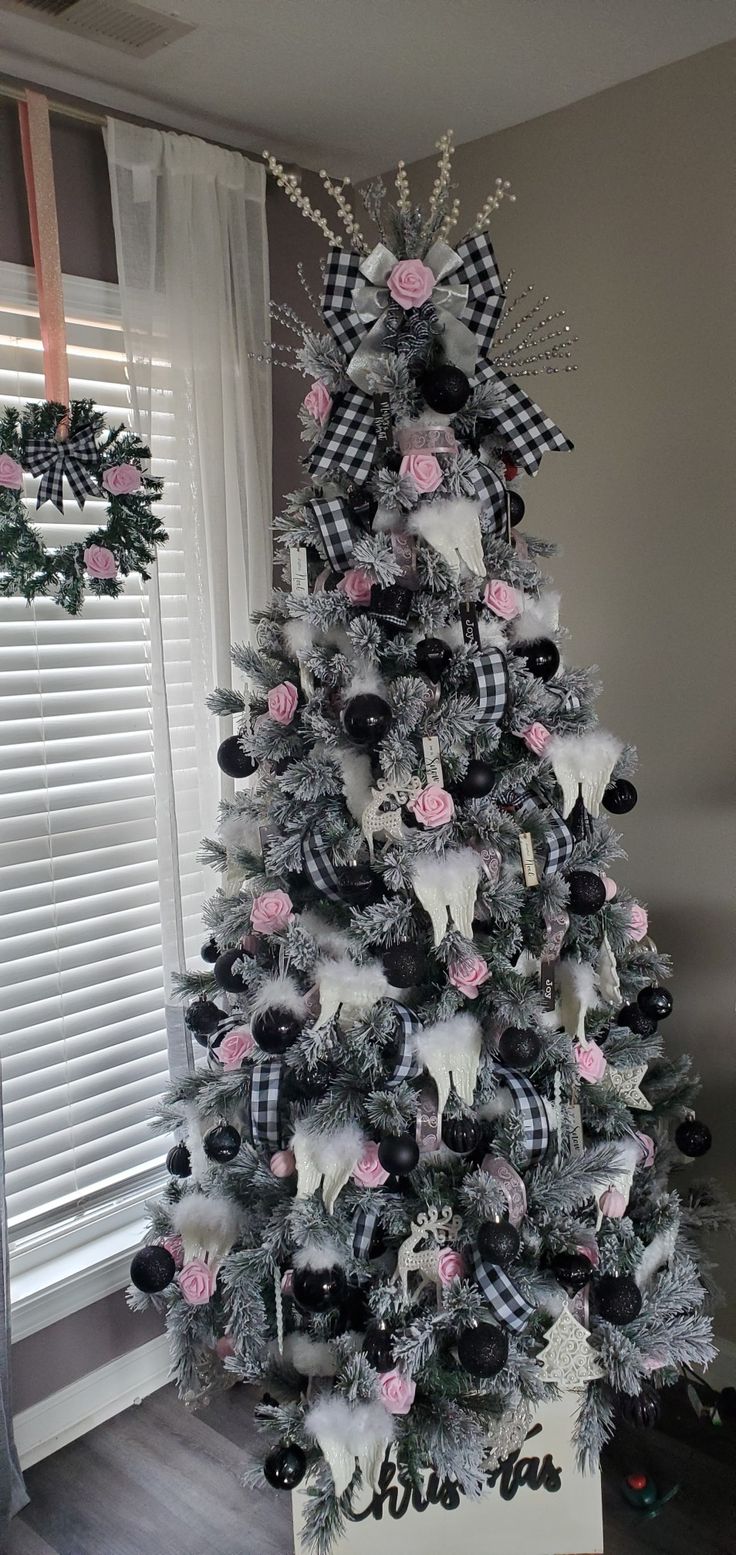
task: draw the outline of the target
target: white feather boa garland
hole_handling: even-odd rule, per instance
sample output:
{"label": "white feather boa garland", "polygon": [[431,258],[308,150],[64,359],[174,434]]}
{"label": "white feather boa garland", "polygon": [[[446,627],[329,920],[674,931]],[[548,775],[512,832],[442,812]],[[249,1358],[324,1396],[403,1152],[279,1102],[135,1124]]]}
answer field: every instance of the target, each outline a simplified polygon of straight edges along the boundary
{"label": "white feather boa garland", "polygon": [[385,1451],[394,1434],[393,1418],[380,1403],[349,1403],[343,1398],[333,1395],[319,1399],[305,1416],[305,1429],[318,1444],[331,1470],[336,1496],[340,1497],[351,1483],[357,1463],[367,1484],[374,1490],[378,1488],[378,1478]]}

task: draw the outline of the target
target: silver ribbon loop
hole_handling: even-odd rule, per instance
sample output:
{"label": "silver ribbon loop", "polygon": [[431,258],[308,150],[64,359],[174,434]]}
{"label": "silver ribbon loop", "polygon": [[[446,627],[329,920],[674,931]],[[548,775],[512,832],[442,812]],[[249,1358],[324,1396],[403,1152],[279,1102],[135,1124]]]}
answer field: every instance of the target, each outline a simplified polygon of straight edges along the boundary
{"label": "silver ribbon loop", "polygon": [[[352,315],[369,328],[354,353],[347,370],[352,381],[365,392],[371,392],[385,383],[387,354],[385,349],[386,313],[393,302],[387,285],[388,277],[399,261],[385,243],[379,243],[360,265],[360,273],[365,279],[365,284],[356,286],[352,301]],[[472,330],[460,319],[468,304],[469,286],[454,273],[462,270],[462,257],[441,240],[431,248],[423,261],[436,278],[430,301],[437,313],[446,359],[469,376],[474,374],[477,356],[477,342]]]}

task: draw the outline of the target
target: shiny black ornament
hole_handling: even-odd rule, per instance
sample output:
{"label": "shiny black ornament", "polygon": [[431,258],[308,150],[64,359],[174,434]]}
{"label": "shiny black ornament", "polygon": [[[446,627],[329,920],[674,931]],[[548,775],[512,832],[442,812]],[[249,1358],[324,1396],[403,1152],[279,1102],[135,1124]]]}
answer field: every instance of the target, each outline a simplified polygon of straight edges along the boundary
{"label": "shiny black ornament", "polygon": [[474,1117],[466,1114],[456,1117],[443,1116],[442,1127],[442,1140],[449,1150],[460,1156],[467,1156],[472,1154],[481,1142],[483,1130]]}
{"label": "shiny black ornament", "polygon": [[551,679],[559,667],[560,659],[558,648],[551,640],[543,638],[519,644],[514,647],[514,653],[525,661],[527,670],[545,683]]}
{"label": "shiny black ornament", "polygon": [[130,1267],[130,1279],[135,1287],[144,1293],[152,1294],[161,1292],[170,1284],[176,1274],[176,1265],[170,1252],[161,1245],[151,1244],[138,1250],[133,1257]]}
{"label": "shiny black ornament", "polygon": [[509,521],[512,528],[517,526],[522,520],[525,514],[525,504],[519,493],[515,491],[508,491],[509,511]]}
{"label": "shiny black ornament", "polygon": [[569,888],[569,905],[570,911],[582,916],[589,916],[601,910],[606,900],[605,886],[600,876],[585,870],[575,870],[566,877]]}
{"label": "shiny black ornament", "polygon": [[472,758],[469,762],[465,775],[456,782],[455,789],[459,796],[464,799],[475,799],[483,797],[489,793],[493,787],[495,776],[494,768],[487,762],[479,758]]}
{"label": "shiny black ornament", "polygon": [[348,505],[351,518],[364,530],[370,530],[378,507],[378,502],[374,495],[365,487],[354,487],[348,497]]}
{"label": "shiny black ornament", "polygon": [[501,1063],[511,1068],[522,1070],[529,1068],[537,1061],[541,1050],[541,1041],[539,1036],[533,1029],[511,1027],[504,1032],[499,1040],[499,1056]]}
{"label": "shiny black ornament", "polygon": [[[342,1333],[350,1332],[363,1334],[372,1317],[372,1310],[368,1302],[367,1287],[352,1279],[348,1281],[346,1295],[339,1308],[338,1331]],[[374,1232],[371,1241],[371,1246],[368,1257],[378,1257],[378,1249],[382,1242],[381,1232]]]}
{"label": "shiny black ornament", "polygon": [[635,1034],[645,1038],[653,1035],[657,1029],[657,1022],[643,1011],[637,1002],[628,1004],[622,1007],[617,1017],[617,1024],[626,1026]]}
{"label": "shiny black ornament", "polygon": [[189,1005],[184,1014],[184,1022],[190,1032],[197,1042],[204,1046],[208,1045],[209,1039],[215,1034],[223,1019],[223,1013],[213,1001],[201,998]]}
{"label": "shiny black ornament", "polygon": [[619,815],[628,813],[636,806],[638,795],[635,785],[626,779],[617,779],[606,787],[603,794],[602,801],[603,807],[611,814]]}
{"label": "shiny black ornament", "polygon": [[615,1325],[624,1325],[634,1320],[639,1314],[642,1304],[641,1292],[632,1276],[618,1276],[608,1274],[595,1281],[594,1287],[595,1305],[598,1316]]}
{"label": "shiny black ornament", "polygon": [[238,994],[246,991],[247,985],[241,974],[233,971],[234,962],[243,960],[243,950],[239,947],[221,953],[214,966],[213,973],[215,981],[221,990],[228,993]]}
{"label": "shiny black ornament", "polygon": [[320,1268],[296,1268],[293,1274],[292,1294],[297,1305],[306,1313],[325,1312],[341,1305],[347,1297],[347,1280],[343,1269],[338,1265]]}
{"label": "shiny black ornament", "polygon": [[508,1221],[503,1220],[498,1222],[488,1221],[481,1225],[478,1234],[478,1249],[483,1259],[504,1268],[517,1256],[520,1245],[520,1235],[516,1227]]}
{"label": "shiny black ornament", "polygon": [[351,863],[337,868],[336,873],[339,891],[342,898],[349,906],[362,907],[374,904],[383,899],[385,893],[381,877],[378,873],[374,872],[368,864]]}
{"label": "shiny black ornament", "polygon": [[481,1377],[491,1377],[497,1374],[507,1362],[509,1344],[507,1334],[497,1326],[485,1322],[462,1331],[457,1342],[457,1350],[460,1363],[470,1374]]}
{"label": "shiny black ornament", "polygon": [[423,374],[420,385],[425,402],[431,409],[443,414],[451,415],[459,411],[465,406],[470,394],[470,383],[465,374],[458,368],[449,364],[443,364],[428,370]]}
{"label": "shiny black ornament", "polygon": [[233,778],[243,778],[251,775],[256,771],[257,765],[253,758],[244,751],[237,735],[231,735],[222,742],[217,751],[217,762],[223,772]]}
{"label": "shiny black ornament", "polygon": [[391,710],[387,702],[381,697],[373,693],[360,693],[349,700],[344,710],[343,721],[346,734],[358,744],[365,745],[378,743],[386,735],[391,723]]}
{"label": "shiny black ornament", "polygon": [[235,1159],[240,1149],[241,1143],[241,1137],[239,1133],[232,1125],[223,1124],[215,1127],[204,1136],[203,1144],[204,1152],[211,1161],[221,1164],[226,1164]]}
{"label": "shiny black ornament", "polygon": [[300,1484],[306,1471],[307,1462],[306,1453],[295,1443],[282,1442],[268,1453],[264,1461],[263,1468],[264,1476],[271,1488],[292,1491]]}
{"label": "shiny black ornament", "polygon": [[671,1014],[673,1007],[673,1000],[669,990],[661,986],[650,986],[641,990],[637,997],[637,1003],[644,1015],[655,1021],[666,1018]]}
{"label": "shiny black ornament", "polygon": [[417,1166],[419,1159],[419,1148],[415,1138],[408,1134],[403,1134],[398,1136],[387,1136],[378,1144],[378,1158],[381,1166],[391,1175],[401,1177],[410,1174]]}
{"label": "shiny black ornament", "polygon": [[301,1033],[301,1024],[297,1016],[290,1010],[276,1006],[271,1006],[255,1015],[251,1022],[251,1031],[255,1040],[264,1051],[270,1054],[281,1054],[298,1039]]}
{"label": "shiny black ornament", "polygon": [[452,660],[452,650],[448,644],[438,637],[427,637],[417,642],[415,650],[415,659],[417,670],[428,677],[434,684],[438,684]]}
{"label": "shiny black ornament", "polygon": [[207,963],[212,964],[217,960],[220,954],[219,948],[214,938],[211,938],[203,944],[200,950],[201,959]]}
{"label": "shiny black ornament", "polygon": [[299,1104],[309,1101],[321,1099],[330,1088],[330,1076],[325,1066],[320,1065],[306,1074],[299,1074],[290,1067],[284,1066],[281,1083],[281,1097],[285,1104]]}
{"label": "shiny black ornament", "polygon": [[644,1386],[639,1395],[619,1394],[618,1400],[621,1417],[630,1425],[638,1429],[651,1429],[657,1425],[660,1415],[660,1404],[658,1394],[653,1387]]}
{"label": "shiny black ornament", "polygon": [[674,1136],[677,1147],[683,1154],[691,1158],[698,1158],[706,1154],[712,1146],[712,1132],[706,1124],[695,1119],[686,1119],[678,1125]]}
{"label": "shiny black ornament", "polygon": [[386,949],[382,954],[382,965],[386,976],[394,988],[413,987],[424,979],[429,971],[429,959],[423,947],[417,941],[406,941]]}
{"label": "shiny black ornament", "polygon": [[592,1267],[590,1260],[581,1254],[570,1252],[564,1252],[555,1255],[551,1261],[551,1269],[559,1284],[569,1292],[576,1293],[591,1279]]}
{"label": "shiny black ornament", "polygon": [[173,1176],[180,1178],[188,1178],[191,1174],[191,1161],[189,1148],[181,1142],[174,1145],[169,1151],[166,1158],[166,1169]]}
{"label": "shiny black ornament", "polygon": [[374,585],[371,590],[370,609],[372,613],[378,615],[384,624],[400,627],[405,626],[409,615],[412,599],[411,591],[399,583],[394,583],[389,585]]}
{"label": "shiny black ornament", "polygon": [[373,1320],[366,1329],[363,1346],[363,1351],[371,1365],[381,1374],[391,1370],[395,1364],[392,1351],[393,1331],[385,1320]]}

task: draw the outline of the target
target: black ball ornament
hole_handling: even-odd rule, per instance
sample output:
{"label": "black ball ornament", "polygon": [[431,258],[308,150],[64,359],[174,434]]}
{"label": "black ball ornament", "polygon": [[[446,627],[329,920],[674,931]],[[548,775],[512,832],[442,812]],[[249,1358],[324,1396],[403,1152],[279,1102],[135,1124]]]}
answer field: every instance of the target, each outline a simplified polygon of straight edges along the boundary
{"label": "black ball ornament", "polygon": [[660,986],[651,986],[641,990],[637,997],[637,1004],[645,1016],[655,1021],[667,1018],[671,1014],[673,1007],[673,999],[668,989]]}
{"label": "black ball ornament", "polygon": [[398,1136],[387,1136],[378,1144],[378,1157],[380,1164],[390,1175],[402,1177],[411,1173],[417,1166],[419,1159],[419,1148],[415,1138],[408,1134],[403,1134]]}
{"label": "black ball ornament", "polygon": [[706,1124],[695,1119],[686,1119],[678,1125],[674,1136],[677,1147],[683,1154],[691,1158],[699,1158],[706,1154],[712,1146],[712,1132]]}
{"label": "black ball ornament", "polygon": [[499,1040],[499,1056],[502,1064],[514,1069],[523,1070],[532,1066],[538,1059],[541,1049],[541,1041],[539,1036],[533,1029],[510,1027],[502,1035]]}
{"label": "black ball ornament", "polygon": [[231,735],[220,744],[217,753],[217,762],[223,772],[228,776],[234,778],[243,778],[251,775],[256,771],[257,765],[253,758],[244,751],[237,735]]}
{"label": "black ball ornament", "polygon": [[169,1151],[166,1158],[166,1169],[173,1176],[180,1178],[188,1178],[191,1174],[191,1161],[189,1148],[181,1142],[174,1145]]}
{"label": "black ball ornament", "polygon": [[281,1054],[298,1039],[301,1033],[301,1024],[297,1016],[291,1011],[282,1007],[272,1006],[255,1014],[251,1022],[251,1031],[255,1040],[264,1051],[270,1054]]}
{"label": "black ball ornament", "polygon": [[151,1244],[138,1250],[133,1257],[130,1267],[130,1279],[135,1287],[146,1294],[160,1293],[170,1284],[176,1274],[176,1265],[170,1252],[161,1245]]}
{"label": "black ball ornament", "polygon": [[370,609],[372,613],[378,615],[384,624],[399,627],[405,626],[409,615],[412,599],[411,590],[398,583],[387,585],[374,585],[371,590]]}
{"label": "black ball ornament", "polygon": [[551,640],[544,638],[519,644],[514,647],[514,653],[524,661],[529,672],[546,683],[553,677],[559,667],[560,657],[558,648]]}
{"label": "black ball ornament", "polygon": [[610,814],[619,815],[629,813],[636,806],[638,795],[635,785],[626,779],[617,779],[606,787],[603,794],[602,801],[603,806]]}
{"label": "black ball ornament", "polygon": [[606,900],[605,885],[600,876],[584,869],[570,872],[567,878],[569,889],[569,910],[581,916],[588,916],[600,911]]}
{"label": "black ball ornament", "polygon": [[247,991],[247,984],[241,974],[233,970],[234,963],[243,959],[243,952],[241,948],[237,947],[221,954],[215,963],[213,973],[215,981],[221,990],[228,993],[237,994]]}
{"label": "black ball ornament", "polygon": [[372,870],[369,865],[353,862],[336,869],[336,876],[341,897],[349,906],[362,907],[374,904],[383,899],[385,893],[381,876]]}
{"label": "black ball ornament", "polygon": [[213,1001],[206,999],[198,999],[187,1007],[184,1016],[185,1025],[197,1042],[204,1046],[208,1046],[208,1041],[217,1031],[223,1019],[223,1013]]}
{"label": "black ball ornament", "polygon": [[211,1161],[220,1164],[226,1164],[235,1159],[240,1149],[241,1143],[241,1137],[238,1131],[231,1125],[223,1124],[215,1127],[204,1136],[203,1144],[204,1152]]}
{"label": "black ball ornament", "polygon": [[268,1453],[264,1461],[263,1468],[264,1478],[273,1489],[292,1491],[300,1484],[306,1471],[307,1462],[306,1453],[295,1443],[282,1442]]}
{"label": "black ball ornament", "polygon": [[637,1002],[628,1004],[622,1007],[617,1018],[617,1024],[626,1026],[636,1035],[646,1038],[652,1036],[657,1030],[657,1021],[645,1013]]}
{"label": "black ball ornament", "polygon": [[457,1342],[457,1350],[459,1361],[464,1368],[473,1375],[481,1377],[492,1377],[502,1369],[507,1360],[509,1344],[507,1334],[495,1325],[484,1323],[462,1330]]}
{"label": "black ball ornament", "polygon": [[469,1115],[463,1115],[456,1117],[443,1116],[442,1125],[442,1140],[449,1150],[460,1156],[469,1156],[478,1148],[483,1136],[482,1128],[475,1118]]}
{"label": "black ball ornament", "polygon": [[361,745],[375,744],[385,737],[391,723],[391,710],[385,699],[373,693],[360,693],[349,700],[344,710],[343,719],[345,731],[354,742]]}
{"label": "black ball ornament", "polygon": [[554,1256],[551,1261],[551,1269],[558,1283],[570,1293],[575,1293],[582,1289],[591,1278],[592,1268],[591,1262],[584,1255],[572,1252],[563,1252]]}
{"label": "black ball ornament", "polygon": [[423,947],[417,941],[405,941],[386,949],[382,954],[382,965],[386,976],[393,987],[402,988],[415,986],[425,978],[429,971],[429,959]]}
{"label": "black ball ornament", "polygon": [[373,1320],[366,1329],[363,1345],[363,1351],[370,1364],[380,1373],[388,1372],[394,1367],[395,1363],[392,1351],[393,1331],[385,1320]]}
{"label": "black ball ornament", "polygon": [[460,778],[455,786],[456,791],[461,798],[468,800],[482,798],[490,792],[493,786],[495,777],[494,768],[487,762],[479,758],[471,758],[464,776]]}
{"label": "black ball ornament", "polygon": [[427,637],[417,642],[415,650],[415,659],[417,670],[428,677],[434,684],[438,684],[442,676],[446,671],[452,659],[452,650],[448,644],[438,637]]}
{"label": "black ball ornament", "polygon": [[338,1307],[346,1300],[348,1287],[344,1270],[338,1265],[319,1268],[296,1268],[293,1274],[292,1294],[297,1305],[306,1313],[322,1313]]}
{"label": "black ball ornament", "polygon": [[470,396],[470,383],[465,374],[458,368],[449,364],[443,364],[428,370],[423,374],[420,385],[424,399],[429,408],[443,414],[454,414],[463,408]]}
{"label": "black ball ornament", "polygon": [[657,1425],[660,1415],[660,1404],[658,1395],[655,1389],[651,1387],[643,1387],[639,1395],[620,1394],[618,1399],[620,1416],[630,1425],[638,1429],[650,1429]]}
{"label": "black ball ornament", "polygon": [[642,1304],[641,1292],[632,1276],[604,1275],[595,1282],[594,1290],[596,1311],[601,1318],[617,1326],[624,1325],[634,1320],[639,1314]]}
{"label": "black ball ornament", "polygon": [[508,491],[509,513],[509,519],[511,527],[516,527],[522,520],[525,514],[525,504],[520,494],[515,491]]}
{"label": "black ball ornament", "polygon": [[209,964],[214,964],[217,960],[220,954],[220,950],[214,938],[211,938],[203,944],[200,950],[200,955],[202,960]]}
{"label": "black ball ornament", "polygon": [[348,496],[348,505],[351,517],[363,530],[370,530],[374,518],[378,507],[378,502],[375,496],[365,487],[355,487]]}
{"label": "black ball ornament", "polygon": [[483,1259],[504,1268],[516,1258],[520,1245],[520,1235],[516,1227],[508,1221],[502,1220],[497,1222],[489,1221],[481,1225],[478,1234],[478,1249]]}

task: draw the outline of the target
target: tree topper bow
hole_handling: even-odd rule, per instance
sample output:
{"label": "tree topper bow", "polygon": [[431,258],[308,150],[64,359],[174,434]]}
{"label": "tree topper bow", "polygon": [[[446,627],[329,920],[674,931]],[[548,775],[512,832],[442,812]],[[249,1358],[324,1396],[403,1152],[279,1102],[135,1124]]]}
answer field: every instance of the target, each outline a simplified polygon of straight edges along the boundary
{"label": "tree topper bow", "polygon": [[[362,342],[357,348],[348,367],[348,374],[357,386],[369,393],[384,377],[386,355],[384,348],[388,309],[393,303],[387,287],[388,277],[399,261],[386,244],[380,242],[360,264],[359,269],[366,283],[355,287],[352,300],[353,311],[361,323],[371,326]],[[436,241],[422,261],[436,277],[431,298],[442,331],[446,358],[470,377],[474,372],[477,355],[477,342],[472,330],[460,319],[468,304],[469,284],[462,276],[463,258],[444,241]]]}

